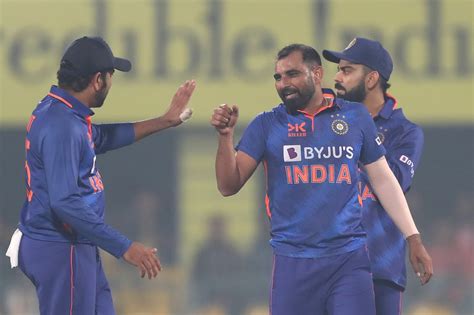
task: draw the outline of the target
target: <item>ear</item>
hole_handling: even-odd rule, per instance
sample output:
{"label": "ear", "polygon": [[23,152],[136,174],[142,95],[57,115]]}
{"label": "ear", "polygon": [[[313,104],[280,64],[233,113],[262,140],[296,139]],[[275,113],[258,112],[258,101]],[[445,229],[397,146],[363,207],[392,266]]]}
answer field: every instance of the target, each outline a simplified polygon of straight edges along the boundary
{"label": "ear", "polygon": [[366,87],[370,90],[374,89],[377,85],[379,81],[380,76],[378,72],[376,71],[371,71],[366,77]]}
{"label": "ear", "polygon": [[100,72],[94,74],[91,80],[92,87],[93,87],[95,91],[100,91],[105,83],[105,81],[104,83]]}
{"label": "ear", "polygon": [[323,77],[324,73],[323,67],[321,66],[314,66],[311,71],[312,71],[313,77],[315,81],[315,83],[320,85],[322,82]]}

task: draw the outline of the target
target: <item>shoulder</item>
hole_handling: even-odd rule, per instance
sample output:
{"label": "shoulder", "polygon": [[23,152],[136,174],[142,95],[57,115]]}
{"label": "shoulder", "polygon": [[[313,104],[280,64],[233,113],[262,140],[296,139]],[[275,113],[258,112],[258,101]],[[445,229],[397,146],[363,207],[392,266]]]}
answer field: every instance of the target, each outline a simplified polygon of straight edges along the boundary
{"label": "shoulder", "polygon": [[408,119],[404,114],[402,108],[398,108],[394,110],[390,119],[391,124],[393,124],[400,133],[401,135],[405,135],[407,134],[418,137],[423,137],[423,131],[421,127]]}
{"label": "shoulder", "polygon": [[83,132],[83,125],[75,112],[62,103],[53,101],[47,108],[44,108],[45,111],[39,115],[39,119],[41,122],[42,128],[45,135],[53,134],[59,136],[80,136]]}
{"label": "shoulder", "polygon": [[363,103],[346,101],[342,99],[336,98],[336,103],[339,108],[339,114],[347,119],[348,123],[357,125],[361,129],[365,129],[373,123],[373,119],[369,112]]}
{"label": "shoulder", "polygon": [[370,115],[365,105],[361,103],[357,102],[353,102],[344,100],[340,98],[336,98],[335,100],[336,104],[341,110],[341,111],[356,115],[366,115],[370,116]]}
{"label": "shoulder", "polygon": [[256,122],[260,123],[264,125],[270,123],[275,120],[278,119],[286,119],[287,114],[283,104],[281,104],[267,111],[262,112],[256,115],[252,122]]}

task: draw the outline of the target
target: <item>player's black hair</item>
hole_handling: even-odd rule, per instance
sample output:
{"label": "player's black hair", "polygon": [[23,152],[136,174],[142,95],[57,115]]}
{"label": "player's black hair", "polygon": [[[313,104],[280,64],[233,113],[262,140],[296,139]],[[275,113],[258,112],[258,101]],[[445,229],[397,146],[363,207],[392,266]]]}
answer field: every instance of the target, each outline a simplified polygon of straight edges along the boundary
{"label": "player's black hair", "polygon": [[[379,82],[380,88],[381,88],[384,95],[386,95],[387,91],[391,86],[391,85],[385,78],[380,75],[379,76]],[[364,75],[366,75],[370,72],[374,71],[374,70],[364,65],[363,66]]]}
{"label": "player's black hair", "polygon": [[322,65],[321,58],[318,52],[313,48],[309,46],[302,44],[293,44],[286,46],[280,50],[277,54],[277,60],[280,60],[287,57],[287,56],[296,51],[300,51],[302,53],[303,59],[304,62],[309,65],[315,65],[320,66]]}
{"label": "player's black hair", "polygon": [[[80,92],[84,90],[89,84],[92,78],[96,74],[86,75],[82,75],[77,72],[70,63],[66,61],[62,61],[59,70],[57,71],[58,87],[62,89],[71,90],[75,92]],[[112,72],[112,70],[109,71],[104,71],[100,72],[102,78],[105,82],[107,72]]]}
{"label": "player's black hair", "polygon": [[380,86],[385,96],[385,93],[386,95],[388,89],[389,89],[391,85],[386,79],[381,76],[380,75],[379,81],[380,79]]}

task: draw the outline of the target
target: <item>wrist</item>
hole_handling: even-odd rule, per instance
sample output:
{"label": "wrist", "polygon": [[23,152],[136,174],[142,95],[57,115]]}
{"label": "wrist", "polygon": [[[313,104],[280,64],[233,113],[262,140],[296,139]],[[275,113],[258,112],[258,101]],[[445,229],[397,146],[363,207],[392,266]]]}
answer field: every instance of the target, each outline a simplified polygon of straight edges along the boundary
{"label": "wrist", "polygon": [[224,140],[227,139],[233,139],[234,130],[232,129],[224,131],[219,129],[216,129],[218,133],[219,138]]}
{"label": "wrist", "polygon": [[406,241],[410,243],[417,242],[417,243],[421,242],[421,235],[417,232],[410,235],[411,236],[406,237]]}
{"label": "wrist", "polygon": [[170,119],[164,115],[157,118],[157,126],[162,127],[159,129],[164,129],[172,127],[175,125],[174,121]]}

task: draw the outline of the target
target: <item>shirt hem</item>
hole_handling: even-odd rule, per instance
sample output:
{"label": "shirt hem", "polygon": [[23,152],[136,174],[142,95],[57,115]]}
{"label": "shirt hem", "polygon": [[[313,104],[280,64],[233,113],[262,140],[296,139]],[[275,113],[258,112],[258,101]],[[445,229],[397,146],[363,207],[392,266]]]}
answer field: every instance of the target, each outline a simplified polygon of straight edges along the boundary
{"label": "shirt hem", "polygon": [[351,246],[346,246],[340,249],[333,251],[329,253],[322,253],[310,252],[310,251],[299,253],[285,252],[274,248],[273,251],[275,255],[290,257],[297,258],[319,258],[335,256],[351,252],[366,246],[365,240],[361,242],[359,242],[349,245]]}

